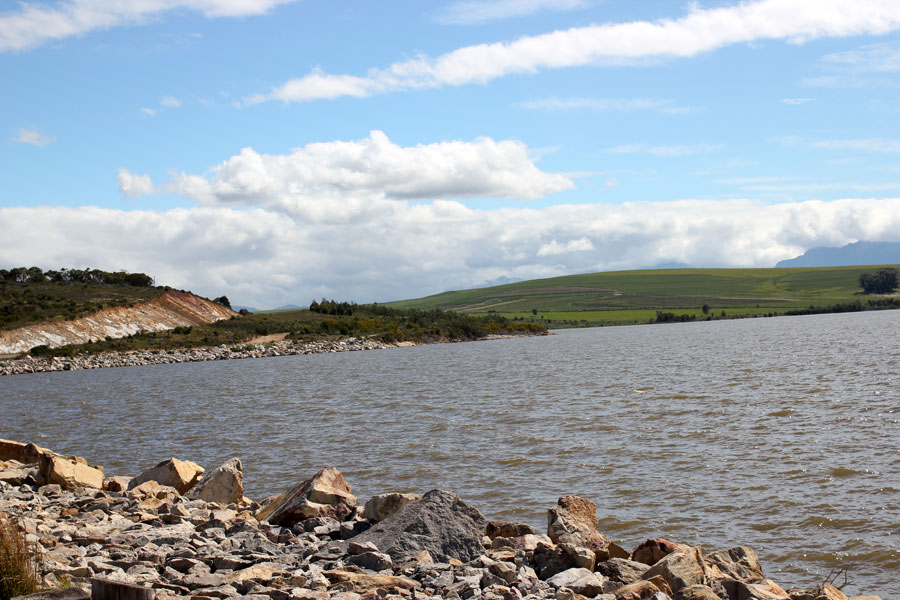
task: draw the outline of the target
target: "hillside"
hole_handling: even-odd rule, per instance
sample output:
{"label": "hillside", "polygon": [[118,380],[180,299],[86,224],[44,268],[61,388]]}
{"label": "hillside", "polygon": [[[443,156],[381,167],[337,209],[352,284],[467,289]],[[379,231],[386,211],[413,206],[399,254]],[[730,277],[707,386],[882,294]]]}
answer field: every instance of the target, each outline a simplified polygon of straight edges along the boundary
{"label": "hillside", "polygon": [[26,352],[37,346],[47,346],[51,348],[126,337],[142,332],[155,332],[210,323],[230,318],[238,314],[233,311],[209,300],[189,293],[175,290],[160,291],[160,295],[147,301],[129,306],[108,307],[81,317],[69,320],[56,319],[27,325],[23,327],[0,331],[0,355]]}
{"label": "hillside", "polygon": [[527,281],[485,288],[446,292],[432,296],[389,303],[398,308],[437,308],[460,311],[470,314],[496,314],[510,319],[533,320],[552,326],[576,326],[645,323],[655,320],[659,311],[690,318],[765,316],[868,300],[859,294],[858,276],[863,272],[877,270],[879,266],[855,267],[745,269],[665,269],[593,273]]}

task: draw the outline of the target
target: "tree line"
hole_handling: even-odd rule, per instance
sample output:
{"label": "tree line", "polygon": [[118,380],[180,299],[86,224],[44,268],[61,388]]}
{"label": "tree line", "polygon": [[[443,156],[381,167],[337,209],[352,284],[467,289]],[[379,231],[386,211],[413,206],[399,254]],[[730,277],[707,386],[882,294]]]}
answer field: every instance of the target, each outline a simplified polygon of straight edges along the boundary
{"label": "tree line", "polygon": [[66,268],[44,271],[37,266],[30,267],[20,267],[9,269],[0,269],[0,281],[6,281],[24,283],[57,282],[97,284],[127,285],[137,287],[153,287],[154,279],[149,275],[142,273],[130,273],[126,271],[109,272],[98,269],[70,269]]}

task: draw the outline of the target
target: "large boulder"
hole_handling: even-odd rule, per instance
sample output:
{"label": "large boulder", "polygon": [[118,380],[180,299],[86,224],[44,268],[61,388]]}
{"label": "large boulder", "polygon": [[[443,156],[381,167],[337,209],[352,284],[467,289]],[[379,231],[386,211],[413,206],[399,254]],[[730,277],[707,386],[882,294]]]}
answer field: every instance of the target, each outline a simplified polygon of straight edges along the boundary
{"label": "large boulder", "polygon": [[625,585],[639,581],[647,568],[646,564],[621,558],[612,558],[598,564],[596,570],[603,575],[612,581]]}
{"label": "large boulder", "polygon": [[406,493],[387,493],[374,496],[364,505],[364,515],[370,522],[375,523],[386,519],[395,513],[403,506],[411,502],[421,499],[421,495]]}
{"label": "large boulder", "polygon": [[358,543],[373,542],[380,551],[389,554],[395,563],[404,562],[413,558],[425,550],[438,560],[456,559],[465,562],[475,559],[483,553],[481,542],[486,520],[478,510],[460,499],[455,493],[439,490],[432,490],[424,495],[420,500],[406,504],[390,517],[351,539]]}
{"label": "large boulder", "polygon": [[686,550],[691,547],[661,538],[656,538],[647,540],[636,547],[631,556],[632,561],[640,562],[651,566],[655,564],[664,557],[672,552]]}
{"label": "large boulder", "polygon": [[42,481],[46,484],[58,484],[61,488],[69,490],[84,487],[103,489],[104,475],[102,470],[89,466],[82,462],[78,462],[62,456],[51,454],[41,454],[39,461],[39,468]]}
{"label": "large boulder", "polygon": [[673,592],[677,592],[683,588],[694,585],[703,585],[707,583],[706,575],[708,568],[704,562],[702,553],[699,548],[691,548],[685,551],[672,552],[664,557],[651,567],[642,575],[642,579],[648,580],[655,576],[661,576],[669,586]]}
{"label": "large boulder", "polygon": [[596,504],[591,501],[577,496],[564,496],[558,499],[557,506],[548,510],[548,535],[552,541],[566,550],[570,555],[577,566],[587,566],[580,563],[584,561],[584,548],[593,553],[590,569],[598,562],[605,561],[610,557],[609,552],[610,540],[597,530]]}
{"label": "large boulder", "polygon": [[273,524],[289,527],[303,520],[318,517],[331,517],[341,521],[353,514],[357,505],[357,498],[352,495],[350,485],[339,471],[332,467],[325,467],[311,478],[289,488],[277,496],[269,503],[261,509],[256,518],[260,521],[267,521]]}
{"label": "large boulder", "polygon": [[711,567],[718,569],[724,577],[747,582],[751,582],[764,579],[763,571],[756,553],[751,548],[739,546],[712,552],[704,557],[707,564]]}
{"label": "large boulder", "polygon": [[239,458],[232,458],[221,465],[205,476],[188,492],[187,496],[192,499],[198,499],[208,502],[214,502],[222,504],[239,503],[243,497],[243,481],[242,464]]}
{"label": "large boulder", "polygon": [[155,481],[161,485],[175,488],[179,494],[185,494],[199,479],[205,469],[190,461],[182,461],[173,457],[161,462],[152,468],[143,472],[129,482],[128,489],[130,490],[148,481]]}

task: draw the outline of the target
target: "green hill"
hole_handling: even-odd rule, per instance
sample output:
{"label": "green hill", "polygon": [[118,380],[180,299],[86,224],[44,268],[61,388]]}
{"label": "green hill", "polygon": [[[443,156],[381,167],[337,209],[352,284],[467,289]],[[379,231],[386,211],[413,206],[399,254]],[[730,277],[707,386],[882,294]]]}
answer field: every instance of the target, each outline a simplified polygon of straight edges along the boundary
{"label": "green hill", "polygon": [[494,314],[517,320],[534,320],[554,327],[646,323],[658,319],[658,311],[687,319],[757,316],[766,316],[804,311],[818,312],[834,306],[860,302],[865,306],[870,297],[861,294],[858,279],[862,272],[874,272],[884,266],[854,266],[848,267],[741,269],[677,269],[622,271],[565,276],[514,283],[491,287],[447,292],[422,298],[388,303],[397,308],[439,308],[473,314]]}

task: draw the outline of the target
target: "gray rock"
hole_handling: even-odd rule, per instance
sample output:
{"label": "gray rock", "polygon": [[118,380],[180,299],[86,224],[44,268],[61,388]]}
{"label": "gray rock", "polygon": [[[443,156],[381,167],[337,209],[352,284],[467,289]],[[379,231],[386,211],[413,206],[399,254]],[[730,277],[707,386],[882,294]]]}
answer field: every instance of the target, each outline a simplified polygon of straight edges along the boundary
{"label": "gray rock", "polygon": [[558,589],[561,588],[567,588],[583,596],[592,597],[603,592],[603,583],[602,576],[598,576],[590,570],[583,568],[572,568],[561,572],[546,580]]}
{"label": "gray rock", "polygon": [[436,558],[454,558],[466,563],[482,554],[481,538],[486,521],[477,509],[464,502],[454,493],[438,490],[432,490],[424,495],[421,500],[407,504],[389,518],[375,525],[371,529],[351,539],[357,543],[372,542],[382,551],[390,555],[394,561],[401,562],[411,559],[425,549]]}
{"label": "gray rock", "polygon": [[613,558],[598,564],[596,570],[607,578],[620,584],[625,585],[638,581],[647,569],[647,565],[639,562],[620,558]]}
{"label": "gray rock", "polygon": [[354,555],[349,558],[350,563],[376,572],[391,568],[393,565],[391,558],[388,554],[374,551],[370,551]]}
{"label": "gray rock", "polygon": [[370,522],[375,523],[382,521],[394,514],[403,506],[409,503],[421,499],[421,496],[417,494],[399,493],[387,493],[374,496],[365,504],[364,511],[365,516]]}

